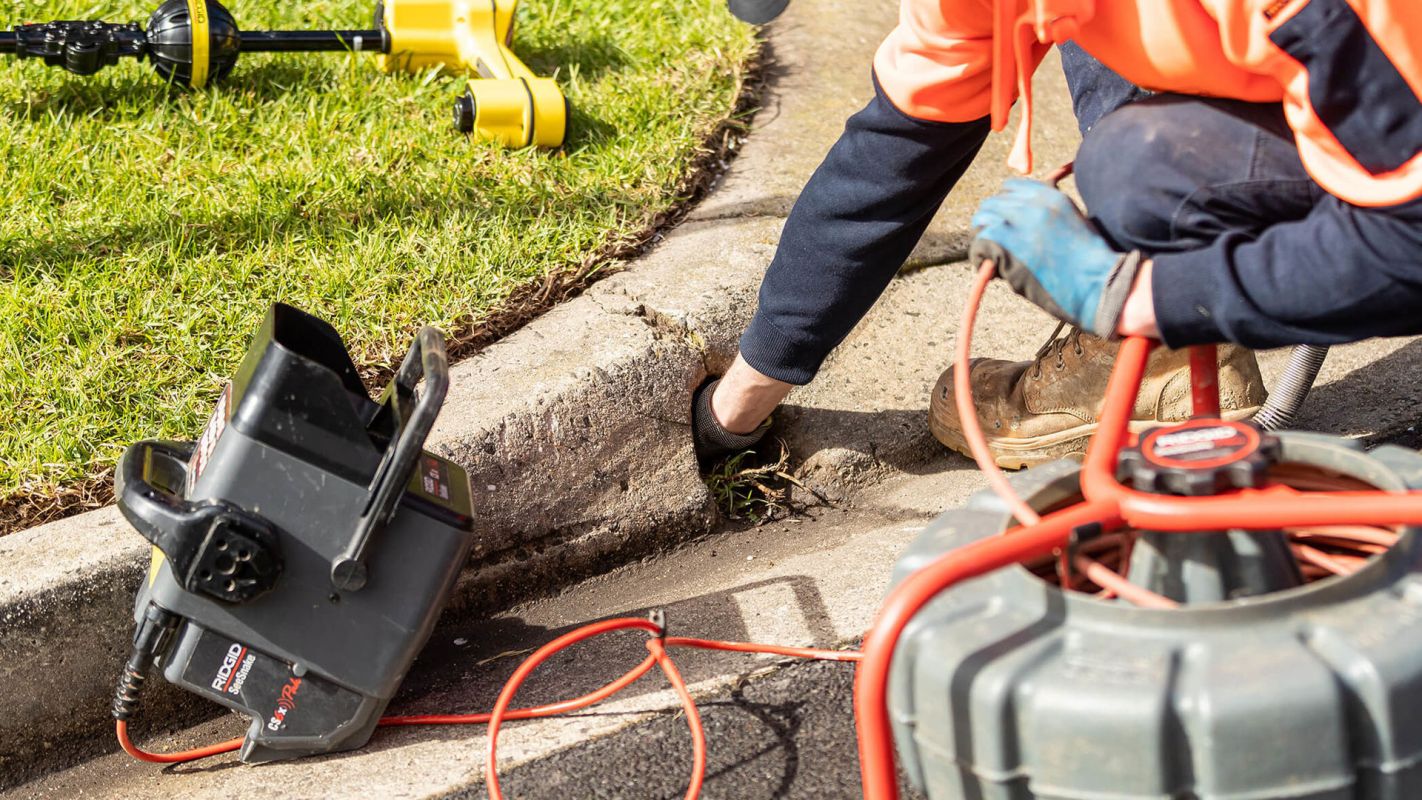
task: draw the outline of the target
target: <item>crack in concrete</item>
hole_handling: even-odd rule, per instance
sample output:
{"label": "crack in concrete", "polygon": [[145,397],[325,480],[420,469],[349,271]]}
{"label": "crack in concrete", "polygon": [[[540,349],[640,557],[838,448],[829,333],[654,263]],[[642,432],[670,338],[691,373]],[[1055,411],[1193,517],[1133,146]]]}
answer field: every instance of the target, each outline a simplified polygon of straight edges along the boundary
{"label": "crack in concrete", "polygon": [[693,214],[688,216],[686,223],[690,224],[706,222],[741,221],[751,221],[765,219],[784,220],[788,218],[788,213],[752,211],[748,212],[736,211],[729,211],[705,215]]}
{"label": "crack in concrete", "polygon": [[705,367],[706,355],[709,348],[705,336],[692,325],[690,319],[684,316],[661,311],[642,302],[638,302],[632,307],[621,312],[642,320],[652,332],[655,339],[662,341],[678,341],[688,346],[700,356]]}
{"label": "crack in concrete", "polygon": [[652,328],[654,337],[660,339],[673,338],[688,346],[701,363],[702,375],[697,379],[698,384],[714,371],[711,349],[706,336],[693,325],[690,318],[672,315],[658,310],[640,302],[632,311]]}
{"label": "crack in concrete", "polygon": [[903,277],[930,268],[945,266],[966,261],[969,255],[969,248],[965,247],[960,250],[954,250],[938,255],[933,255],[922,259],[910,258],[897,273],[895,277]]}

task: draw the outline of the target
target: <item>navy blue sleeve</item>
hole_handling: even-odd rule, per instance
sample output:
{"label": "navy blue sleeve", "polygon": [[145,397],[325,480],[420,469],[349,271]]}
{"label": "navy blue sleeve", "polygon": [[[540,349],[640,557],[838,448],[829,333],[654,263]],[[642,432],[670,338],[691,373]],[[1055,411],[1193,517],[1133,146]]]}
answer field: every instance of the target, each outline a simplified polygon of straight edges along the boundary
{"label": "navy blue sleeve", "polygon": [[1272,226],[1256,237],[1229,232],[1199,250],[1156,255],[1152,286],[1155,311],[1164,342],[1171,347],[1228,340],[1256,348],[1301,344],[1332,345],[1371,337],[1422,333],[1422,218],[1422,201],[1389,208],[1359,208],[1328,196],[1304,219]]}
{"label": "navy blue sleeve", "polygon": [[761,285],[758,310],[740,342],[741,354],[750,365],[765,375],[794,384],[808,384],[832,349],[842,341],[876,301],[912,251],[947,194],[972,161],[990,130],[987,118],[965,123],[940,123],[915,119],[899,111],[883,94],[875,80],[875,98],[848,121],[844,132],[804,188],[784,226],[776,253]]}

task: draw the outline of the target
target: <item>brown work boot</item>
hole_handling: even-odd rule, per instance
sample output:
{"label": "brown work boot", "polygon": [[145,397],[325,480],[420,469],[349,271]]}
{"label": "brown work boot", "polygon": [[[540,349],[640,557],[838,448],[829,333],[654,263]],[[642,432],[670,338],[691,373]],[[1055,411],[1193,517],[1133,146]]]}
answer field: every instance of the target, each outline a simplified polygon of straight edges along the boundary
{"label": "brown work boot", "polygon": [[[992,454],[998,466],[1014,469],[1027,467],[1063,457],[1084,454],[1089,437],[1095,432],[1118,345],[1074,329],[1059,338],[1060,325],[1032,361],[1018,362],[979,358],[970,362],[970,380],[978,415]],[[1138,431],[1162,422],[1187,420],[1192,414],[1187,350],[1156,349],[1150,357],[1133,412],[1132,430]],[[1221,416],[1229,420],[1246,419],[1258,411],[1266,395],[1253,351],[1234,345],[1221,345],[1218,350]],[[940,442],[959,453],[969,454],[956,410],[951,367],[942,374],[932,392],[929,420],[930,431]]]}

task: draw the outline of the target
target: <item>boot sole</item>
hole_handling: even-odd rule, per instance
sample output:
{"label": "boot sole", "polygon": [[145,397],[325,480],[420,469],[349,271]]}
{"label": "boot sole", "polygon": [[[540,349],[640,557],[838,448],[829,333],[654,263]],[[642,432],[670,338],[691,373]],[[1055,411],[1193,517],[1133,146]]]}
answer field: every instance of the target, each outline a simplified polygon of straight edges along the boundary
{"label": "boot sole", "polygon": [[[1023,438],[987,436],[988,449],[998,467],[1014,470],[1023,469],[1063,458],[1084,455],[1087,444],[1098,428],[1100,423],[1093,422],[1050,434]],[[960,431],[940,427],[930,415],[929,426],[932,436],[947,448],[971,458],[972,454]],[[1261,405],[1221,412],[1221,418],[1228,421],[1246,420],[1259,411]],[[1132,420],[1128,426],[1130,432],[1137,433],[1170,423],[1153,420]]]}

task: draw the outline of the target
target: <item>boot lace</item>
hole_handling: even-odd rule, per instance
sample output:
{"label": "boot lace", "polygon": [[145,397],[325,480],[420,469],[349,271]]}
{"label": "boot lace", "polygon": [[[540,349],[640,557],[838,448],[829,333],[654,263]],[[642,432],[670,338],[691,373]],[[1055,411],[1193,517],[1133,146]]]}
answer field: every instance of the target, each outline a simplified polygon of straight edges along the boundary
{"label": "boot lace", "polygon": [[1084,353],[1080,340],[1083,330],[1076,326],[1071,326],[1064,337],[1059,334],[1068,327],[1067,322],[1059,322],[1044,344],[1039,348],[1034,357],[1030,376],[1032,380],[1038,380],[1042,377],[1044,364],[1050,358],[1055,359],[1055,367],[1059,370],[1065,367],[1064,354],[1067,347],[1071,347],[1075,355],[1079,357]]}

